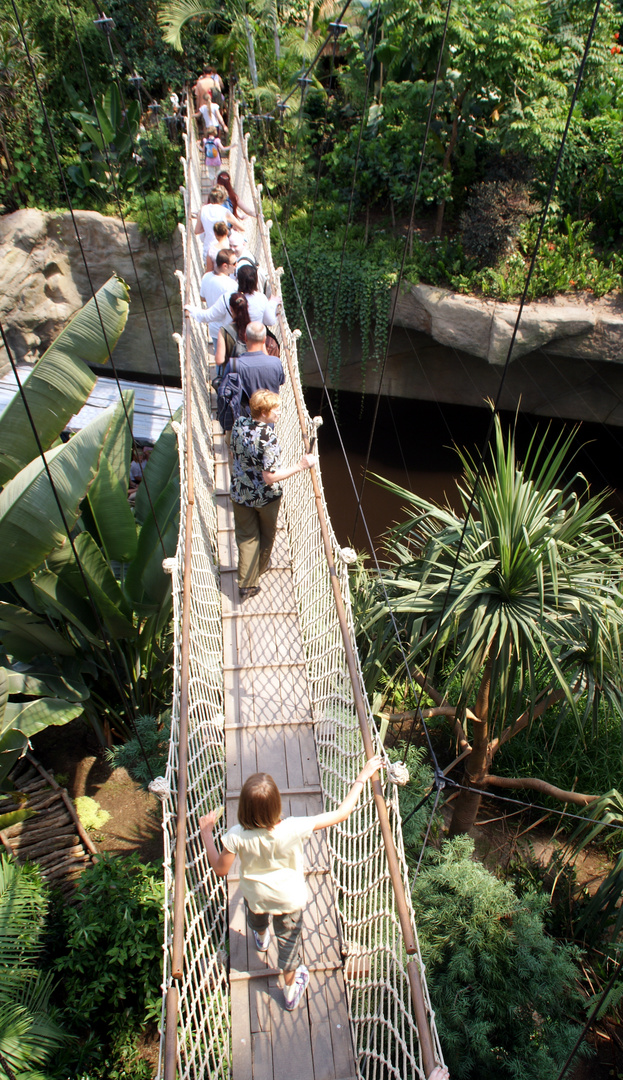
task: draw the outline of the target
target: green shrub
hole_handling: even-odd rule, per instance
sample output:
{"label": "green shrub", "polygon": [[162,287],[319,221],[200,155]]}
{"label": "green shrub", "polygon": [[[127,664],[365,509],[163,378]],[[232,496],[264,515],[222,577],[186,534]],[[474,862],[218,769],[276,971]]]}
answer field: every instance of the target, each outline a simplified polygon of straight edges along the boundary
{"label": "green shrub", "polygon": [[112,768],[125,767],[133,779],[147,787],[153,776],[164,774],[168,757],[171,723],[170,709],[160,717],[148,716],[141,716],[136,719],[135,727],[138,737],[131,738],[122,745],[116,746],[106,752],[107,759]]}
{"label": "green shrub", "polygon": [[183,211],[181,197],[177,194],[170,194],[152,191],[145,194],[135,194],[128,204],[128,210],[130,215],[136,222],[141,233],[152,240],[161,241],[168,240],[183,217]]}
{"label": "green shrub", "polygon": [[157,867],[141,864],[136,854],[124,857],[106,854],[82,873],[77,890],[77,904],[64,910],[61,919],[65,951],[53,962],[63,981],[63,1014],[76,1032],[109,1032],[117,1029],[120,1015],[126,1012],[135,1019],[137,1028],[141,1028],[147,1019],[155,1019],[159,1010],[162,961],[163,922],[162,914],[163,886]]}
{"label": "green shrub", "polygon": [[557,944],[542,928],[547,899],[530,891],[519,899],[509,885],[501,881],[472,859],[474,844],[468,836],[445,842],[440,853],[433,851],[419,875],[413,893],[415,917],[439,1034],[451,1075],[458,1080],[539,1080],[556,1074],[580,1031],[571,1019],[578,1010],[579,997],[575,988],[577,951],[571,946]]}

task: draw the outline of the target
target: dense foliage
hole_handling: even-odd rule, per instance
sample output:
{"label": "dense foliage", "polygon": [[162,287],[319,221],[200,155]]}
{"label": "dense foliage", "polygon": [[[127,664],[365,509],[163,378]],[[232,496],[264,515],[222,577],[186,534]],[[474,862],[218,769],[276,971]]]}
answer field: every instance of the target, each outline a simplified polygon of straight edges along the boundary
{"label": "dense foliage", "polygon": [[544,1076],[555,1075],[579,1034],[579,1026],[571,1021],[574,1014],[579,1017],[579,999],[575,988],[577,951],[573,947],[557,944],[542,928],[547,899],[530,891],[519,898],[511,888],[473,859],[474,842],[468,837],[444,842],[440,852],[433,852],[417,878],[413,893],[415,917],[440,1039],[451,1075],[460,1080],[541,1080]]}
{"label": "dense foliage", "polygon": [[0,1052],[17,1076],[61,1080],[149,1080],[153,1071],[138,1052],[137,1041],[153,1025],[159,1006],[162,957],[162,911],[163,889],[160,867],[141,864],[136,855],[125,857],[103,855],[80,875],[75,904],[66,905],[43,883],[38,867],[28,864],[21,866],[3,855],[0,860]]}
{"label": "dense foliage", "polygon": [[[75,206],[119,213],[118,203],[108,206],[113,197],[112,182],[101,174],[111,171],[104,153],[95,163],[97,175],[95,187],[84,176],[85,156],[89,151],[79,117],[96,112],[91,92],[98,103],[115,88],[124,108],[137,110],[141,118],[141,131],[133,130],[130,154],[138,151],[145,161],[127,184],[121,183],[118,194],[124,208],[138,179],[138,194],[151,191],[174,195],[181,181],[179,134],[171,133],[164,122],[149,113],[148,104],[162,101],[161,117],[169,113],[168,88],[181,93],[185,83],[205,61],[207,38],[200,25],[189,32],[185,54],[182,58],[165,44],[157,21],[157,4],[151,0],[140,0],[130,5],[114,0],[106,8],[115,23],[110,49],[104,32],[94,24],[95,8],[86,0],[78,0],[71,7],[57,0],[26,0],[18,6],[22,25],[59,154],[62,172]],[[50,208],[67,206],[63,185],[22,37],[11,0],[0,0],[0,202],[8,212],[23,206]],[[144,80],[139,98],[128,78],[138,72]]]}

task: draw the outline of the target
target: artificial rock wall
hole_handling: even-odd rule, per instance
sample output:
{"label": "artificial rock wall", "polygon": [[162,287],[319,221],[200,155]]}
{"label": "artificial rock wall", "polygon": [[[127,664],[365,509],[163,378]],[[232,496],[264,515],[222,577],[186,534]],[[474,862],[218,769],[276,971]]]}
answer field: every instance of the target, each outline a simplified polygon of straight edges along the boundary
{"label": "artificial rock wall", "polygon": [[[131,254],[121,220],[89,211],[75,211],[75,217],[88,267],[87,273],[70,214],[27,209],[0,217],[0,315],[11,348],[17,361],[34,361],[40,357],[73,315],[92,295],[90,281],[96,290],[114,273],[126,281],[132,291],[128,324],[113,354],[119,372],[148,374],[158,381],[158,360],[164,376],[179,376],[178,350],[171,333],[179,332],[182,323],[178,284],[173,273],[183,265],[181,238],[177,229],[169,241],[154,245],[140,233],[135,223],[126,222]],[[0,344],[0,376],[10,368],[5,348]]]}

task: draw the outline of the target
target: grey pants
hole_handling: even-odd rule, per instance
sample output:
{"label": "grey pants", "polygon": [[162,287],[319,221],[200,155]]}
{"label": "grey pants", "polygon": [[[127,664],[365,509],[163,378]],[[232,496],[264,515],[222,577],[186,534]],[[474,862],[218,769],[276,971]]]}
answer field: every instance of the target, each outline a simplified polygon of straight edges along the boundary
{"label": "grey pants", "polygon": [[251,507],[232,501],[236,542],[239,550],[238,583],[240,588],[254,587],[258,584],[259,578],[268,565],[277,529],[277,521],[282,497],[278,497],[262,507]]}
{"label": "grey pants", "polygon": [[301,909],[290,913],[272,914],[251,912],[245,900],[247,924],[261,936],[267,929],[272,916],[274,930],[278,945],[278,965],[284,971],[296,970],[301,960],[300,947],[302,933],[303,913]]}

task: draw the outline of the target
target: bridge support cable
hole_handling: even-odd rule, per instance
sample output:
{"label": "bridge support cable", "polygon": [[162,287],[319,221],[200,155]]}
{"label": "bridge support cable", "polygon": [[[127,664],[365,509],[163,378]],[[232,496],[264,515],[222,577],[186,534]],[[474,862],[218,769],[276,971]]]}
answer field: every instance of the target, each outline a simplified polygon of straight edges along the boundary
{"label": "bridge support cable", "polygon": [[[164,806],[166,910],[160,1078],[230,1077],[230,991],[227,973],[227,887],[210,869],[199,837],[198,816],[225,802],[225,736],[259,724],[270,736],[273,726],[257,716],[255,725],[243,725],[242,709],[225,731],[224,706],[229,671],[223,663],[223,622],[239,616],[222,609],[218,559],[216,506],[225,493],[216,487],[206,336],[201,324],[187,321],[180,347],[185,413],[179,440],[182,487],[179,543],[176,558],[172,560],[175,634],[173,721]],[[358,1078],[378,1076],[425,1080],[442,1056],[415,932],[396,787],[378,780],[350,818],[326,834],[327,866],[338,901],[338,932],[345,961],[338,969],[345,982]],[[326,810],[340,804],[366,757],[383,750],[365,693],[356,649],[348,581],[347,553],[341,553],[327,513],[319,468],[292,477],[281,499],[294,595],[305,679],[320,785]],[[285,461],[297,460],[316,428],[305,407],[296,359],[296,337],[282,314],[275,329],[286,371],[279,435]],[[280,273],[273,265],[269,234],[239,117],[233,119],[229,170],[235,190],[245,203],[252,199],[259,216],[245,222],[250,247],[276,289]],[[201,169],[193,119],[189,116],[186,162],[183,299],[197,302],[202,272],[201,245],[191,216],[201,206]],[[281,694],[276,725],[286,729],[298,723],[295,700],[286,688]],[[241,978],[257,982],[257,972],[237,972],[232,962],[231,991],[239,1008]],[[330,978],[329,967],[319,962],[319,983]],[[285,795],[297,799],[302,792],[290,784]],[[243,1079],[234,1056],[234,1080]],[[187,725],[187,784],[184,756]],[[230,783],[229,804],[236,794]]]}

